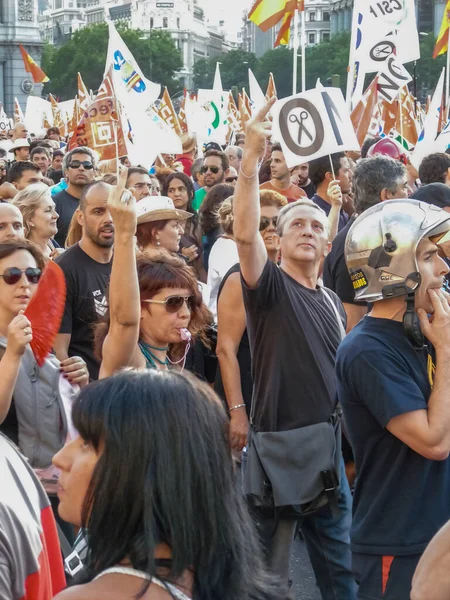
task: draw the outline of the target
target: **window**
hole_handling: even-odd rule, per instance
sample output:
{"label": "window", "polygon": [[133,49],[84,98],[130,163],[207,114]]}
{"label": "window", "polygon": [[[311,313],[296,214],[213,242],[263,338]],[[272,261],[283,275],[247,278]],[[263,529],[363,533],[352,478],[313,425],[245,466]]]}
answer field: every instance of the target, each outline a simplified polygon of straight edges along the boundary
{"label": "window", "polygon": [[154,25],[154,18],[152,17],[150,17],[150,29],[153,29]]}
{"label": "window", "polygon": [[165,17],[163,19],[163,28],[168,28],[168,19],[169,18]]}
{"label": "window", "polygon": [[310,12],[309,15],[309,21],[316,21],[316,13],[314,12]]}
{"label": "window", "polygon": [[308,42],[310,45],[314,45],[316,42],[316,33],[314,32],[312,32],[308,34]]}
{"label": "window", "polygon": [[321,19],[325,22],[330,22],[330,12],[324,11],[323,14],[323,19]]}
{"label": "window", "polygon": [[180,19],[178,16],[177,21],[177,28],[180,29]]}
{"label": "window", "polygon": [[330,32],[323,32],[322,35],[322,41],[329,41],[330,39]]}

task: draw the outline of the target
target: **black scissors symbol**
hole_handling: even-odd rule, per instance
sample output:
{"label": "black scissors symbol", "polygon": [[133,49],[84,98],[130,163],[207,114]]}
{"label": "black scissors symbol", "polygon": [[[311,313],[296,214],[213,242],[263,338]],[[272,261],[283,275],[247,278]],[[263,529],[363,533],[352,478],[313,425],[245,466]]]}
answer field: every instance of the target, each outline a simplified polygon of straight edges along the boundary
{"label": "black scissors symbol", "polygon": [[301,111],[299,115],[293,114],[289,115],[289,120],[291,123],[295,123],[299,126],[298,137],[298,143],[300,147],[302,145],[303,133],[310,139],[311,143],[314,139],[310,132],[304,124],[304,122],[308,120],[310,116],[307,111]]}

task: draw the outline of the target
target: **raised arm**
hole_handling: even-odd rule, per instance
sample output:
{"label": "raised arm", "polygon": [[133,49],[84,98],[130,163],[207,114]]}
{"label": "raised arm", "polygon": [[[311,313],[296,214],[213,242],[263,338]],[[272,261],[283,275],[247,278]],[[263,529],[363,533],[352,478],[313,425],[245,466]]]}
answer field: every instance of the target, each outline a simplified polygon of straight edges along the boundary
{"label": "raised arm", "polygon": [[328,196],[331,202],[331,209],[328,216],[328,241],[333,242],[338,232],[339,220],[343,199],[342,192],[339,183],[336,179],[330,182],[327,192]]}
{"label": "raised arm", "polygon": [[275,101],[274,98],[261,109],[253,120],[248,123],[246,130],[246,140],[243,158],[234,196],[233,206],[234,218],[233,231],[239,254],[242,275],[247,285],[251,288],[256,287],[267,261],[267,253],[262,238],[259,233],[260,211],[258,171],[258,162],[264,154],[267,140],[271,134],[271,124],[266,118]]}
{"label": "raised arm", "polygon": [[114,221],[115,233],[114,251],[109,292],[109,301],[110,323],[109,330],[103,345],[103,359],[101,365],[99,379],[106,378],[121,368],[129,366],[135,366],[132,361],[135,354],[139,336],[140,320],[140,299],[139,286],[136,265],[135,234],[137,221],[136,216],[136,199],[132,196],[128,202],[122,202],[122,195],[125,189],[127,171],[123,169],[117,186],[112,188],[108,200],[108,206]]}

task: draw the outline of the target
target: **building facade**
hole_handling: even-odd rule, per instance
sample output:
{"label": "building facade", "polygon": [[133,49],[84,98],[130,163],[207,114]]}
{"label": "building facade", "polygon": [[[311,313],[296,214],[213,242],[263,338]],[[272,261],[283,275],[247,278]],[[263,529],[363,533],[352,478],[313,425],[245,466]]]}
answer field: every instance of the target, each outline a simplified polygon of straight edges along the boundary
{"label": "building facade", "polygon": [[114,22],[124,22],[134,29],[140,29],[151,37],[152,31],[163,29],[169,33],[183,56],[183,67],[177,75],[187,88],[191,88],[193,84],[193,67],[198,58],[210,58],[223,54],[234,46],[226,40],[226,33],[221,25],[210,26],[201,7],[196,0],[173,0],[169,1],[145,0],[50,0],[51,5],[40,17],[41,30],[43,38],[54,44],[64,43],[71,34],[80,28],[110,19]]}

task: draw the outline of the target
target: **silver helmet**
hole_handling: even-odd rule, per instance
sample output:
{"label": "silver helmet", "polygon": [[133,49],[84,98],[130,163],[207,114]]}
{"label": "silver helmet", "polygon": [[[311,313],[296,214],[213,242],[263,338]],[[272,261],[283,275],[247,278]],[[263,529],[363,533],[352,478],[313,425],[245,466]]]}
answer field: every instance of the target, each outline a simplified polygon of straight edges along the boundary
{"label": "silver helmet", "polygon": [[371,302],[399,296],[405,296],[415,291],[421,282],[416,256],[417,246],[422,239],[436,236],[441,237],[450,230],[450,213],[439,208],[419,201],[399,199],[382,202],[370,208],[357,218],[348,233],[345,246],[345,258],[355,292],[355,299]]}

